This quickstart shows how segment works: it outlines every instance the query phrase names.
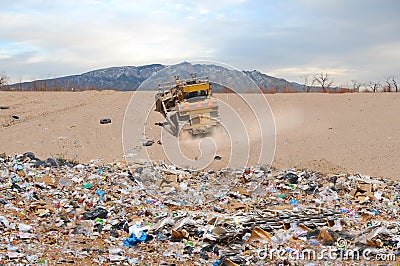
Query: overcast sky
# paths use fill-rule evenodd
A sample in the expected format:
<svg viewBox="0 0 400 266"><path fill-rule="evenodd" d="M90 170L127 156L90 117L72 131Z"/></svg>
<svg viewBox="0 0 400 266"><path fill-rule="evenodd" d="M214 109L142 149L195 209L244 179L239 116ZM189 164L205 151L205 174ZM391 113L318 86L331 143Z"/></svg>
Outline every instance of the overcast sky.
<svg viewBox="0 0 400 266"><path fill-rule="evenodd" d="M204 0L200 1L178 0L125 0L102 1L90 0L69 1L45 0L0 0L0 72L10 76L13 81L48 78L81 73L100 68L127 65L135 66L154 63L173 64L184 61L207 60L222 62L243 70L258 70L264 73L292 81L303 82L300 75L327 72L334 78L336 86L352 80L367 81L383 80L390 75L400 78L400 0L262 0L258 1L244 0Z"/></svg>

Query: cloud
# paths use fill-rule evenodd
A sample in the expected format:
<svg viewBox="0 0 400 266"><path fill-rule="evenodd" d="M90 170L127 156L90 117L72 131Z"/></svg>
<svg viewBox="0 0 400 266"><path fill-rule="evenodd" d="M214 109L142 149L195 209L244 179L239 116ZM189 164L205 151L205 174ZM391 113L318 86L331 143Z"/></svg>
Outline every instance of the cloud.
<svg viewBox="0 0 400 266"><path fill-rule="evenodd" d="M397 13L400 8L400 2L394 0L372 1L332 1L307 0L291 1L210 1L174 1L152 0L139 2L118 0L108 1L85 0L77 1L23 0L8 3L0 0L0 69L15 77L23 75L26 79L47 77L51 73L55 75L64 75L88 71L96 68L120 65L137 65L155 63L171 64L186 60L207 59L228 63L242 69L258 69L290 80L301 81L300 74L309 71L331 71L338 83L355 78L362 80L378 79L399 68L399 47L400 37L397 33L400 23Z"/></svg>

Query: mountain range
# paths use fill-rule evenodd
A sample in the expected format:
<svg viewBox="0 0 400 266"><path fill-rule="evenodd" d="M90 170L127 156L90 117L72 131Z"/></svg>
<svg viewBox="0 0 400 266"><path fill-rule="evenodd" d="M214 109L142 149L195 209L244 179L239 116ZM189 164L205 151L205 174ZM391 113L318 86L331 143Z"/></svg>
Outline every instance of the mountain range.
<svg viewBox="0 0 400 266"><path fill-rule="evenodd" d="M223 66L206 64L195 64L184 62L179 64L170 66L159 64L155 64L140 66L128 66L112 67L90 71L79 75L74 75L48 79L12 84L7 87L11 90L40 91L103 90L117 90L121 91L142 90L158 90L158 84L168 81L173 82L176 75L183 79L190 78L193 72L199 77L207 76L214 85L214 92L223 91L228 88L240 92L249 92L260 89L265 92L298 91L303 91L303 86L297 83L292 82L266 75L256 70L248 71L240 71Z"/></svg>

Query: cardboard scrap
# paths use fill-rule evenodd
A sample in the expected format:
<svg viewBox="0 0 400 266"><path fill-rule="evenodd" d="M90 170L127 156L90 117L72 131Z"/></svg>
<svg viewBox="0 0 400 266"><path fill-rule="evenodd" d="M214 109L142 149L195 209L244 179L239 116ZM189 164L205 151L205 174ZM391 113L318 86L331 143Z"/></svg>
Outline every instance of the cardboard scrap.
<svg viewBox="0 0 400 266"><path fill-rule="evenodd" d="M301 230L306 231L311 231L311 228L308 227L302 223L301 222L298 226Z"/></svg>
<svg viewBox="0 0 400 266"><path fill-rule="evenodd" d="M159 186L160 190L164 193L167 194L176 191L180 191L181 189L180 185L176 182L170 181L166 179L161 179L157 181L156 185Z"/></svg>
<svg viewBox="0 0 400 266"><path fill-rule="evenodd" d="M293 206L289 204L284 204L280 205L275 205L270 207L270 210L292 210L293 208Z"/></svg>
<svg viewBox="0 0 400 266"><path fill-rule="evenodd" d="M269 233L265 231L259 227L255 227L252 232L250 237L248 241L250 243L256 241L266 242L270 242L272 237L273 236Z"/></svg>
<svg viewBox="0 0 400 266"><path fill-rule="evenodd" d="M374 193L374 189L372 184L370 183L364 183L360 182L362 183L358 183L357 187L353 189L349 192L349 195L356 199L361 205L369 200L374 200L375 198Z"/></svg>
<svg viewBox="0 0 400 266"><path fill-rule="evenodd" d="M213 234L217 236L222 236L226 234L227 232L224 228L220 227L215 227L212 231Z"/></svg>
<svg viewBox="0 0 400 266"><path fill-rule="evenodd" d="M181 231L176 230L172 230L171 233L172 239L175 240L180 240L186 238L190 237L189 236L189 233L185 230L179 230Z"/></svg>
<svg viewBox="0 0 400 266"><path fill-rule="evenodd" d="M303 240L301 240L293 236L289 239L289 242L294 243L299 243L299 244L303 243Z"/></svg>
<svg viewBox="0 0 400 266"><path fill-rule="evenodd" d="M353 197L355 197L358 190L357 188L354 189L349 192L349 196L350 195Z"/></svg>
<svg viewBox="0 0 400 266"><path fill-rule="evenodd" d="M323 229L322 228L318 236L318 239L321 239L327 242L334 242L334 240L332 236L331 236L327 230Z"/></svg>
<svg viewBox="0 0 400 266"><path fill-rule="evenodd" d="M358 189L365 192L372 192L372 184L368 183L361 183L358 185Z"/></svg>
<svg viewBox="0 0 400 266"><path fill-rule="evenodd" d="M249 191L242 187L234 187L230 190L233 192L237 192L242 195L246 196L251 197L252 193L252 191Z"/></svg>
<svg viewBox="0 0 400 266"><path fill-rule="evenodd" d="M229 266L238 266L240 265L233 262L229 259L225 259L224 262L224 264L222 265Z"/></svg>
<svg viewBox="0 0 400 266"><path fill-rule="evenodd" d="M368 246L380 248L383 247L383 243L380 239L372 240L366 239L366 245Z"/></svg>
<svg viewBox="0 0 400 266"><path fill-rule="evenodd" d="M20 170L17 172L18 176L22 177L26 177L26 175L25 171L21 170Z"/></svg>
<svg viewBox="0 0 400 266"><path fill-rule="evenodd" d="M207 223L208 224L216 225L221 224L219 223L225 220L223 217L214 217L210 219Z"/></svg>
<svg viewBox="0 0 400 266"><path fill-rule="evenodd" d="M178 183L178 175L174 174L167 174L164 176L165 180L176 183Z"/></svg>
<svg viewBox="0 0 400 266"><path fill-rule="evenodd" d="M42 177L42 183L43 181L46 185L55 187L56 185L52 178L47 174Z"/></svg>

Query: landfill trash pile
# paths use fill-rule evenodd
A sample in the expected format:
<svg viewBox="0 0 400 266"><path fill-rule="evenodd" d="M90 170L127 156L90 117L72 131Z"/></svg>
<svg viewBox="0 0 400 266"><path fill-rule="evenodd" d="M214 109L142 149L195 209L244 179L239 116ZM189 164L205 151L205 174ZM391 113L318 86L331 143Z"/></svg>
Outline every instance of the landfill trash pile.
<svg viewBox="0 0 400 266"><path fill-rule="evenodd" d="M368 265L389 265L400 261L400 221L399 216L400 186L398 182L359 175L338 174L326 175L316 172L297 169L279 170L266 166L202 171L180 169L162 162L142 162L129 167L122 163L102 165L95 161L86 165L76 164L44 163L31 153L10 157L0 155L0 203L2 210L0 217L0 265L26 264L35 265L75 264L81 265L186 265L351 265L364 263ZM348 257L349 250L360 257ZM375 261L380 254L380 262Z"/></svg>

